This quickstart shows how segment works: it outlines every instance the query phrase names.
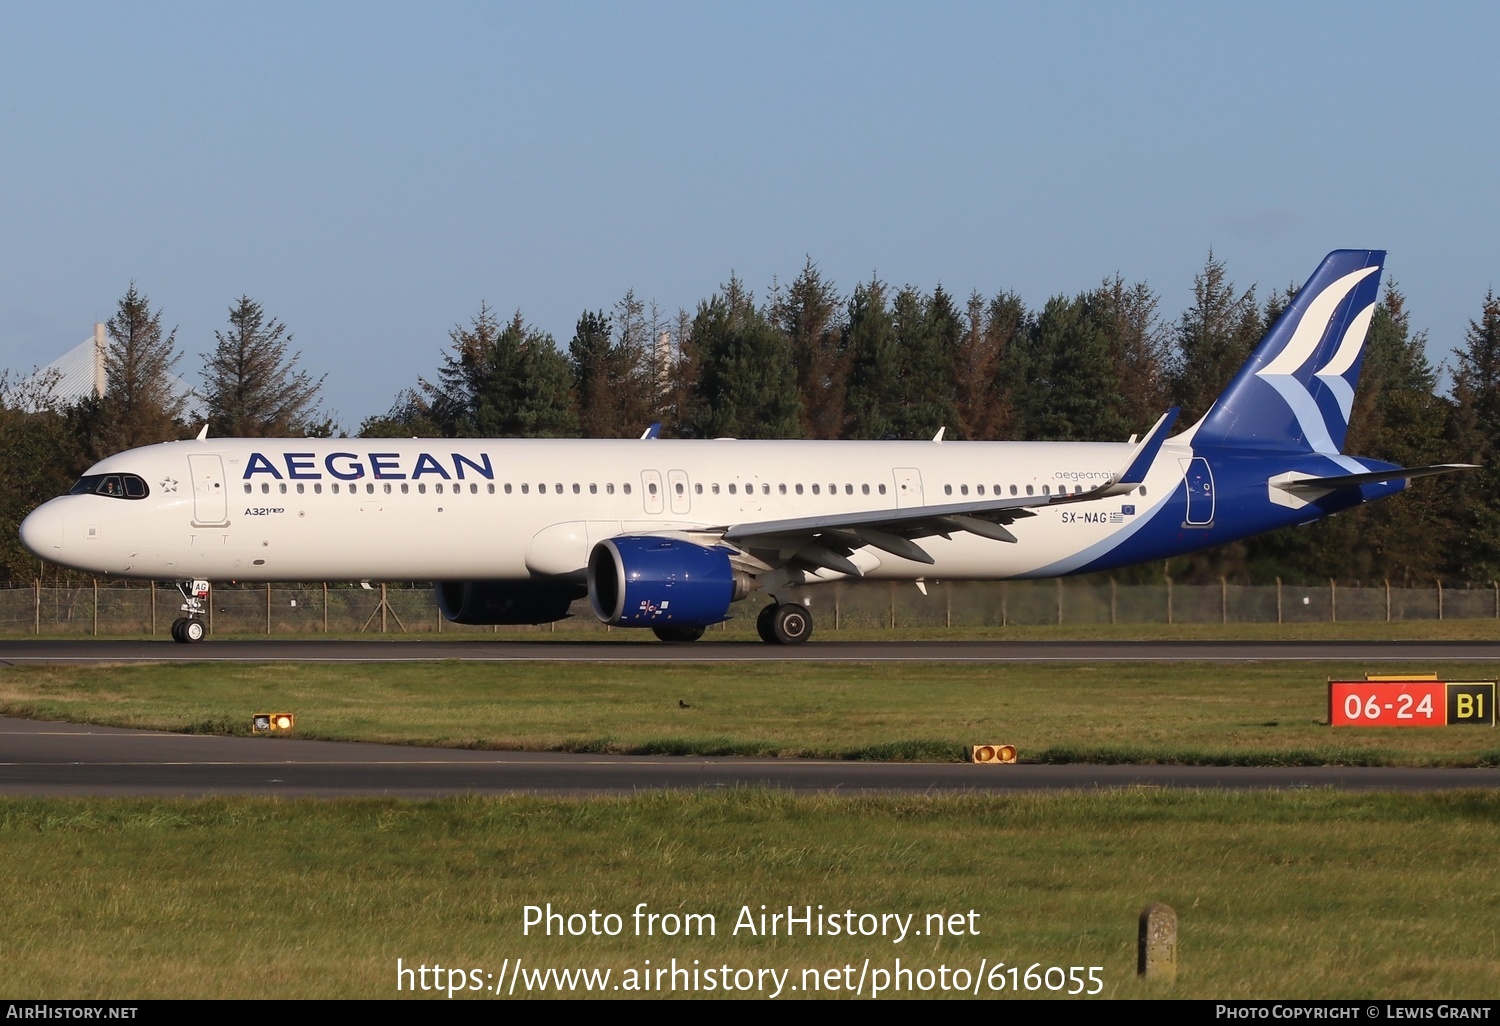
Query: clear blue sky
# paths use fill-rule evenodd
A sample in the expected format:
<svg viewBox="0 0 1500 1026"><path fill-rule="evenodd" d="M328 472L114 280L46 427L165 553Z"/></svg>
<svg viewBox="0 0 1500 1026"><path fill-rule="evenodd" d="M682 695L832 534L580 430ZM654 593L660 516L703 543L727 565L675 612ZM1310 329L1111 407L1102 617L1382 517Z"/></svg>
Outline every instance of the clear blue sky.
<svg viewBox="0 0 1500 1026"><path fill-rule="evenodd" d="M671 311L693 306L735 272L760 295L813 259L845 292L868 275L959 294L1016 289L1033 307L1116 274L1152 285L1175 320L1211 247L1240 286L1300 283L1332 247L1382 247L1437 360L1458 344L1500 269L1497 197L1500 6L1478 3L695 4L46 4L0 1L0 366L30 370L84 339L134 280L178 331L182 375L193 383L234 298L247 293L291 328L306 370L327 374L326 405L346 429L387 408L397 390L434 371L449 330L486 303L504 313L517 309L564 345L584 308L608 308L629 289Z"/></svg>

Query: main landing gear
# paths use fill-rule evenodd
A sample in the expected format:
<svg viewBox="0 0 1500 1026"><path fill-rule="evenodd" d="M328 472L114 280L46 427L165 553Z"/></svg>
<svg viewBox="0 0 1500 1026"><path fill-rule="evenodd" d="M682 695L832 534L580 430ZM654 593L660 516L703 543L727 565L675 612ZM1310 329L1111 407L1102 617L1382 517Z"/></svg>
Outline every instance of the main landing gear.
<svg viewBox="0 0 1500 1026"><path fill-rule="evenodd" d="M801 644L809 638L812 632L812 619L810 611L801 604L793 602L768 605L762 610L757 619L757 631L762 640L768 643L788 645Z"/></svg>
<svg viewBox="0 0 1500 1026"><path fill-rule="evenodd" d="M171 635L175 642L187 644L201 642L207 635L207 625L203 618L206 614L210 587L208 581L196 580L191 582L178 582L177 586L184 599L184 604L179 608L188 615L175 620L171 629Z"/></svg>

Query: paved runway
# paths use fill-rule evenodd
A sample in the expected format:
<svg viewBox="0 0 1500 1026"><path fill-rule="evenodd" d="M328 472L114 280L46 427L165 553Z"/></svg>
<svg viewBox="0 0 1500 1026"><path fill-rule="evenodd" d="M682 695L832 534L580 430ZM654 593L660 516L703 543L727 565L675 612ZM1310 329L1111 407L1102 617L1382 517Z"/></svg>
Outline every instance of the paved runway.
<svg viewBox="0 0 1500 1026"><path fill-rule="evenodd" d="M182 661L380 662L433 660L614 662L621 661L716 662L814 661L831 662L1203 662L1312 661L1453 663L1458 662L1500 662L1500 641L1433 642L1417 641L1342 642L1304 641L1255 642L1235 641L1121 642L1113 641L813 642L800 646L774 646L758 643L706 641L672 645L646 641L316 640L211 640L195 645L180 645L168 640L116 641L87 639L58 641L0 640L0 666L33 663L77 664Z"/></svg>
<svg viewBox="0 0 1500 1026"><path fill-rule="evenodd" d="M166 796L252 795L341 797L380 796L409 798L518 792L565 794L630 793L643 789L765 787L802 791L873 792L1006 792L1133 787L1280 789L1323 787L1359 790L1423 791L1500 787L1500 769L1204 767L1061 765L978 766L966 764L880 763L731 758L646 757L497 752L271 738L225 738L0 718L0 794L40 796Z"/></svg>

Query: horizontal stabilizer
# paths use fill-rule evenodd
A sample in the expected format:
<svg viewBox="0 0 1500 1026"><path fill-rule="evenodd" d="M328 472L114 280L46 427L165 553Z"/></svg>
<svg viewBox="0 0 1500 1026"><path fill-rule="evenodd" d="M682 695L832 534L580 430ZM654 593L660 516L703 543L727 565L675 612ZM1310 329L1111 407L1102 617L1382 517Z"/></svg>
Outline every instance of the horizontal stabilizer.
<svg viewBox="0 0 1500 1026"><path fill-rule="evenodd" d="M1285 490L1293 492L1312 492L1321 493L1342 488L1357 487L1362 485L1402 479L1410 479L1478 469L1478 465L1462 464L1446 464L1415 468L1401 468L1357 474L1339 475L1324 477L1300 477L1288 480L1273 479L1273 483Z"/></svg>

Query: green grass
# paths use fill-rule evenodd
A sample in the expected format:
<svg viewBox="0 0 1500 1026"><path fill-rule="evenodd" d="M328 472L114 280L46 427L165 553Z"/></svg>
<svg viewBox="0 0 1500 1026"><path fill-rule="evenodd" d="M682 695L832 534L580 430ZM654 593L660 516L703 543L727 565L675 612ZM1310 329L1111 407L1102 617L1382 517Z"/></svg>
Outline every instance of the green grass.
<svg viewBox="0 0 1500 1026"><path fill-rule="evenodd" d="M0 997L396 997L396 961L495 972L518 956L532 967L636 969L670 963L793 970L856 966L927 968L991 965L1102 966L1103 996L1485 998L1500 992L1500 867L1492 855L1500 819L1500 794L1475 792L1419 796L1139 791L1011 797L842 798L766 792L656 793L625 799L470 798L430 802L0 800L0 856L8 869L0 916L8 925ZM742 906L886 913L977 913L978 936L881 938L735 936L731 931ZM1171 989L1143 984L1134 977L1136 914L1154 900L1174 906L1180 922L1179 981ZM551 902L559 912L618 912L626 925L619 938L523 935L523 907ZM714 914L714 937L633 937L630 912L643 901L649 911Z"/></svg>
<svg viewBox="0 0 1500 1026"><path fill-rule="evenodd" d="M0 714L203 733L247 733L253 712L293 711L299 736L479 748L633 753L937 760L957 760L971 743L1014 743L1025 761L1280 765L1500 765L1500 737L1487 728L1353 729L1326 727L1326 679L1359 679L1367 666L1329 663L1008 665L752 663L746 665L445 662L388 664L180 664L90 667L11 667L0 670ZM1497 666L1434 665L1415 668L1459 679L1496 676Z"/></svg>

